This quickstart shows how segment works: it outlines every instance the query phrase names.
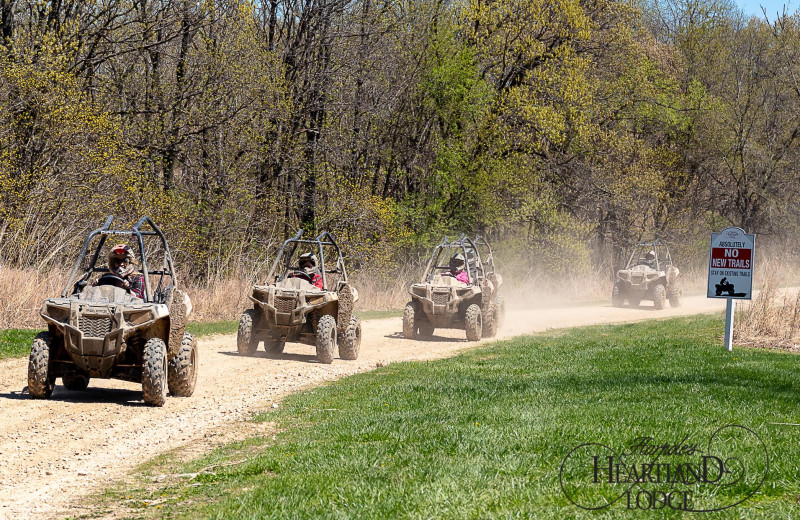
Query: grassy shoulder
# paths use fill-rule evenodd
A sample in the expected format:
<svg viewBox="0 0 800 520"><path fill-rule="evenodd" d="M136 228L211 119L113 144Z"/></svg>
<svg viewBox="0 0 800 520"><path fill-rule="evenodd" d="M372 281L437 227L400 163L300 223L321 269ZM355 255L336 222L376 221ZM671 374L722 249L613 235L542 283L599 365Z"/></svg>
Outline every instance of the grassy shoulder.
<svg viewBox="0 0 800 520"><path fill-rule="evenodd" d="M752 428L765 442L772 465L759 492L744 503L712 516L716 518L785 518L800 515L796 498L800 492L800 446L796 441L800 399L797 356L773 351L737 349L729 354L720 345L722 325L718 317L695 317L628 325L591 327L505 341L436 362L399 363L288 397L279 409L256 417L257 421L275 422L278 435L235 443L185 465L164 459L143 469L141 489L110 492L105 499L128 509L129 514L146 517L201 518L556 518L637 516L696 517L676 510L628 511L623 500L601 511L586 511L569 502L560 486L559 472L568 453L581 443L599 443L621 451L637 437L650 436L657 442L704 444L719 427L735 423ZM731 500L741 495L745 482L767 469L766 462L748 441L740 439L730 449L747 464L748 476L735 486L698 489L698 501ZM590 502L607 500L608 486L589 486L580 497ZM158 484L152 484L154 474L174 475Z"/></svg>
<svg viewBox="0 0 800 520"><path fill-rule="evenodd" d="M392 309L390 310L371 311L369 310L356 310L355 313L361 320L374 320L390 318L399 318L403 316L403 309Z"/></svg>
<svg viewBox="0 0 800 520"><path fill-rule="evenodd" d="M40 331L31 329L5 329L0 331L0 359L13 358L26 356L29 354L32 342L36 335Z"/></svg>

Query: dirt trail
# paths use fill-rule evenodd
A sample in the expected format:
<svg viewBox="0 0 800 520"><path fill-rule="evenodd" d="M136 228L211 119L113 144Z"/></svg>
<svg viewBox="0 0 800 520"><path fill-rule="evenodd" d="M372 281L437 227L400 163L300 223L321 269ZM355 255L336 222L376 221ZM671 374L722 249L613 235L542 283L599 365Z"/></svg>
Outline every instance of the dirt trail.
<svg viewBox="0 0 800 520"><path fill-rule="evenodd" d="M395 361L443 358L476 344L466 342L463 331L438 330L431 341L413 341L402 338L400 318L364 321L361 355L357 361L335 360L331 366L316 363L312 347L288 343L285 354L270 359L261 349L255 358L237 356L234 336L216 336L200 340L200 370L196 393L190 398L169 398L163 408L144 407L140 385L113 380L93 380L86 392L68 392L59 383L50 401L31 400L26 393L27 359L0 361L0 519L59 518L92 512L79 498L103 488L155 455L188 444L201 451L219 443L219 434L254 411L269 407L290 392ZM603 323L626 322L718 311L724 309L724 300L709 300L703 296L685 297L683 307L656 311L648 304L638 309L591 306L509 312L499 338L551 329Z"/></svg>

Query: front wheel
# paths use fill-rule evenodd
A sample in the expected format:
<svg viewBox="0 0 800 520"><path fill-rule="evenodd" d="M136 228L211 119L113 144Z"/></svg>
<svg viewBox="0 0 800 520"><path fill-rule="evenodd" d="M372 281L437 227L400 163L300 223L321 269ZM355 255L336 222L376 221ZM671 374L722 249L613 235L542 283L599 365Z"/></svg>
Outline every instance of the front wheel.
<svg viewBox="0 0 800 520"><path fill-rule="evenodd" d="M165 403L168 385L167 380L168 365L166 344L159 338L151 338L146 342L143 353L142 384L145 403L154 406L161 406Z"/></svg>
<svg viewBox="0 0 800 520"><path fill-rule="evenodd" d="M403 334L406 339L416 339L417 334L416 321L416 314L417 310L414 301L411 301L406 304L403 315Z"/></svg>
<svg viewBox="0 0 800 520"><path fill-rule="evenodd" d="M190 397L193 393L196 384L198 367L198 347L196 338L191 333L184 333L182 341L177 354L169 360L168 377L168 385L170 394L174 396L185 397Z"/></svg>
<svg viewBox="0 0 800 520"><path fill-rule="evenodd" d="M659 284L654 289L654 303L655 309L659 310L664 309L666 302L666 290L663 285Z"/></svg>
<svg viewBox="0 0 800 520"><path fill-rule="evenodd" d="M328 364L332 363L334 358L334 353L337 346L337 337L336 322L334 317L330 315L323 315L319 320L317 325L316 342L316 353L320 362Z"/></svg>
<svg viewBox="0 0 800 520"><path fill-rule="evenodd" d="M465 327L467 340L472 341L477 341L481 338L483 326L481 309L479 305L475 304L471 304L467 309L465 315Z"/></svg>
<svg viewBox="0 0 800 520"><path fill-rule="evenodd" d="M341 359L350 360L354 360L358 358L360 350L361 338L361 326L360 319L354 315L350 320L348 327L343 335L341 343L339 345L339 354Z"/></svg>
<svg viewBox="0 0 800 520"><path fill-rule="evenodd" d="M616 307L621 307L624 305L625 297L619 285L615 284L612 290L612 305Z"/></svg>
<svg viewBox="0 0 800 520"><path fill-rule="evenodd" d="M253 326L256 320L256 313L255 309L248 309L243 314L240 319L237 335L237 347L239 354L251 356L255 353L258 346L258 340L253 330Z"/></svg>
<svg viewBox="0 0 800 520"><path fill-rule="evenodd" d="M31 397L36 398L48 398L51 396L55 386L55 376L52 375L51 358L51 350L52 343L49 333L45 331L38 334L33 341L29 358L28 375L28 390Z"/></svg>

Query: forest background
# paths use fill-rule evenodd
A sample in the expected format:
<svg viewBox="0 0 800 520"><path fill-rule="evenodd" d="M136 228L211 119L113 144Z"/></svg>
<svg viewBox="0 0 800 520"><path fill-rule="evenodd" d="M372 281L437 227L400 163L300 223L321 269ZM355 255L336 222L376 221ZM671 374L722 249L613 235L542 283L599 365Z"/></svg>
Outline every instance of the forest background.
<svg viewBox="0 0 800 520"><path fill-rule="evenodd" d="M748 17L729 0L387 0L0 0L0 327L30 323L43 298L60 292L64 269L70 266L85 235L112 213L122 225L149 214L167 234L183 280L193 288L200 318L235 318L253 281L263 276L279 244L298 229L334 232L371 308L402 307L405 284L418 273L427 251L446 234L479 234L489 237L509 286L571 294L610 290L612 275L636 240L659 236L667 241L684 272L703 271L710 232L733 224L758 235L763 259L797 249L800 139L800 13Z"/></svg>

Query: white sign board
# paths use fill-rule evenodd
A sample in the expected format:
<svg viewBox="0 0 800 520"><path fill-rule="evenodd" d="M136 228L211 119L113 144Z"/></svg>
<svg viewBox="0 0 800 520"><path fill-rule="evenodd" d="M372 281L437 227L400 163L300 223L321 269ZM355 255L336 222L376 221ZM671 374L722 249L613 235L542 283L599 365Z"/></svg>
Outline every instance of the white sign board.
<svg viewBox="0 0 800 520"><path fill-rule="evenodd" d="M741 228L733 227L718 233L712 233L709 255L709 269L707 298L726 298L750 300L752 296L752 277L754 257L755 234L746 234Z"/></svg>

